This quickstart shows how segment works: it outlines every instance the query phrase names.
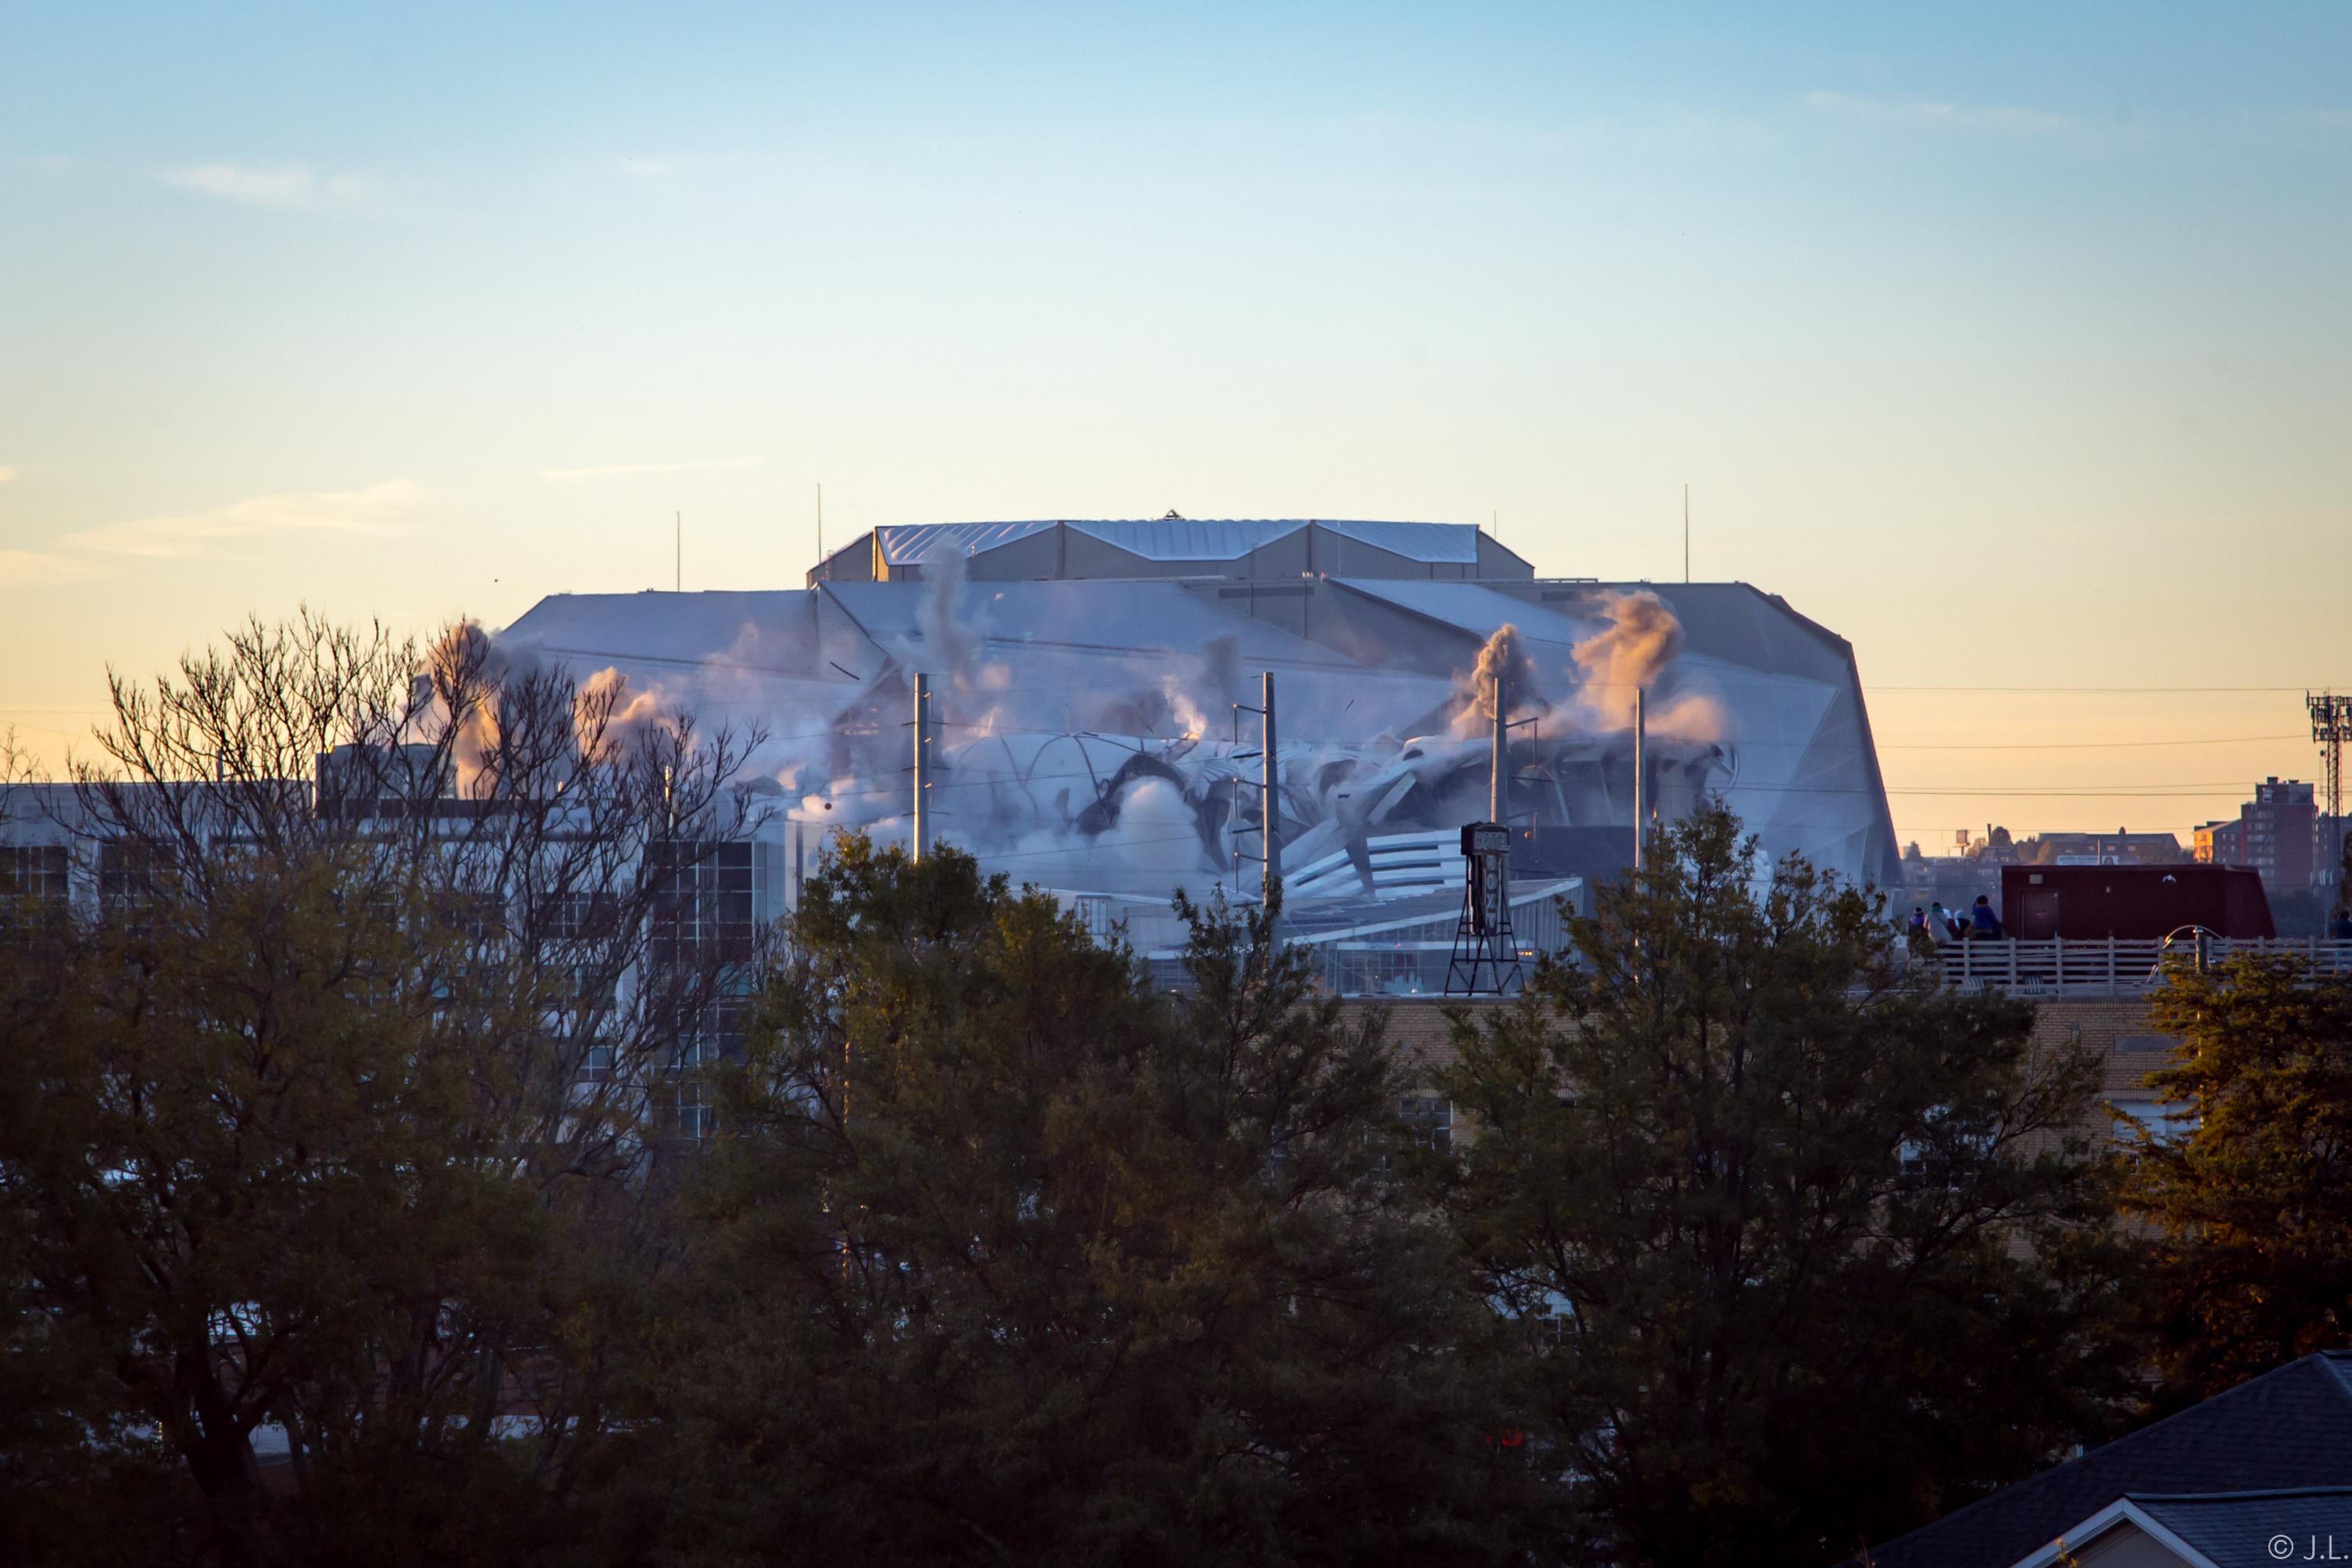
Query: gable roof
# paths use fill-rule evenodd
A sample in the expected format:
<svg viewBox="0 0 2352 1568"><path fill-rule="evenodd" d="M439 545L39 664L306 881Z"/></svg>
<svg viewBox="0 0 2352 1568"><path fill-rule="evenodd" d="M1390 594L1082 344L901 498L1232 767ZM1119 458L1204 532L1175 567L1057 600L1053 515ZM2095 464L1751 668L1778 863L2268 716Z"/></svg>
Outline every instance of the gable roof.
<svg viewBox="0 0 2352 1568"><path fill-rule="evenodd" d="M2132 1494L2116 1500L2015 1564L2011 1568L2055 1568L2120 1527L2131 1527L2157 1541L2189 1568L2265 1568L2277 1561L2334 1561L2352 1556L2352 1488L2308 1488L2242 1492L2174 1496ZM2276 1545L2282 1539L2288 1543L2283 1553Z"/></svg>
<svg viewBox="0 0 2352 1568"><path fill-rule="evenodd" d="M2352 1350L2311 1354L2007 1489L1870 1552L1866 1560L1876 1568L1976 1568L2015 1563L2125 1497L2210 1500L2218 1494L2352 1487Z"/></svg>

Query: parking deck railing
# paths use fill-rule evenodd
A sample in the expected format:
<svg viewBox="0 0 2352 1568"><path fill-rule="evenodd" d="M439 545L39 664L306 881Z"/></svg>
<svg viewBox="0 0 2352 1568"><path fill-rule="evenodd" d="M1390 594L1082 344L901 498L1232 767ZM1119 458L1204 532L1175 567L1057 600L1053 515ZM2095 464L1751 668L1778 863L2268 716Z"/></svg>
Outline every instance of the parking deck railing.
<svg viewBox="0 0 2352 1568"><path fill-rule="evenodd" d="M1942 943L1924 961L1938 965L1944 984L1958 988L1996 989L2030 994L2063 995L2136 995L2159 984L2167 963L2216 963L2234 954L2255 953L2301 958L2316 973L2352 973L2352 940L2308 939L2229 939L2191 935L2165 940L2103 939L1982 939Z"/></svg>

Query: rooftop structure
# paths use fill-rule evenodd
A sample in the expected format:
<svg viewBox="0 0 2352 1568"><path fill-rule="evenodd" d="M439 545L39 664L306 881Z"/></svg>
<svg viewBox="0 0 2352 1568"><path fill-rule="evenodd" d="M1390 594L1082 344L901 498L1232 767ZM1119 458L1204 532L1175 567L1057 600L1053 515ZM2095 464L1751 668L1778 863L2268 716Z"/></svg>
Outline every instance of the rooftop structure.
<svg viewBox="0 0 2352 1568"><path fill-rule="evenodd" d="M1322 574L1367 578L1410 577L1445 580L1534 577L1533 566L1474 525L1341 520L1192 520L1171 513L1161 519L1061 520L892 525L876 529L831 553L808 574L807 583L918 581L933 557L960 556L970 580L1073 579L1213 576L1240 580Z"/></svg>

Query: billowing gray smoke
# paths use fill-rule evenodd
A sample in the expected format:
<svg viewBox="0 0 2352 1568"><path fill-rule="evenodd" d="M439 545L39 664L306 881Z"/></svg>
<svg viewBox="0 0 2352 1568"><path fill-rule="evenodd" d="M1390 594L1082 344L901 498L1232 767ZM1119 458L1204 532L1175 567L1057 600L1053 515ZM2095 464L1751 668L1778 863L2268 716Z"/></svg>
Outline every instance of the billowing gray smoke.
<svg viewBox="0 0 2352 1568"><path fill-rule="evenodd" d="M1706 743L1720 741L1725 731L1721 707L1706 693L1678 687L1669 677L1685 642L1681 622L1655 593L1644 590L1605 595L1601 606L1609 618L1602 629L1575 645L1572 653L1579 677L1578 703L1589 721L1600 731L1631 730L1637 690L1652 693L1646 728L1653 736Z"/></svg>
<svg viewBox="0 0 2352 1568"><path fill-rule="evenodd" d="M1198 737L1210 732L1219 721L1230 718L1234 704L1243 699L1238 639L1229 634L1213 638L1197 654L1181 661L1177 669L1162 679L1162 690L1170 704L1172 719L1182 734Z"/></svg>
<svg viewBox="0 0 2352 1568"><path fill-rule="evenodd" d="M917 622L922 643L920 658L909 660L908 667L923 668L931 676L934 690L971 691L980 684L981 656L987 632L983 616L967 611L964 603L967 568L965 555L952 550L939 550L925 560Z"/></svg>
<svg viewBox="0 0 2352 1568"><path fill-rule="evenodd" d="M1463 683L1467 705L1456 721L1457 733L1481 730L1495 718L1496 677L1500 674L1509 710L1505 718L1549 711L1550 705L1540 689L1537 667L1526 649L1516 624L1507 623L1499 626L1480 649L1473 668Z"/></svg>

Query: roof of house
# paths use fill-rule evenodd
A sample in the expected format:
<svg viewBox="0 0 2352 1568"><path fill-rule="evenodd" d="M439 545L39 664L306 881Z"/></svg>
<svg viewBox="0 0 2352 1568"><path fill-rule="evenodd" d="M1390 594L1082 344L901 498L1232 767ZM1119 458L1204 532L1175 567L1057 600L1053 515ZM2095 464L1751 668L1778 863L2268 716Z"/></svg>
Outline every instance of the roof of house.
<svg viewBox="0 0 2352 1568"><path fill-rule="evenodd" d="M2266 1568L2274 1562L2352 1561L2352 1488L2336 1487L2184 1495L2129 1495L2116 1500L2017 1563L2011 1568L2053 1568L2101 1549L2101 1542L2121 1530L2135 1531L2163 1547L2169 1560L2194 1568Z"/></svg>
<svg viewBox="0 0 2352 1568"><path fill-rule="evenodd" d="M2352 1555L2352 1486L2199 1495L2134 1497L2129 1500L2219 1568L2252 1568L2279 1559L2273 1544L2277 1537L2287 1536L2300 1557L2315 1539L2322 1561L2333 1552Z"/></svg>
<svg viewBox="0 0 2352 1568"><path fill-rule="evenodd" d="M2016 1563L2126 1496L2164 1499L2221 1519L2207 1503L2220 1494L2352 1488L2352 1351L2332 1351L2307 1356L1990 1496L1867 1553L1873 1568L1977 1568ZM2340 1549L2352 1553L2352 1533Z"/></svg>

